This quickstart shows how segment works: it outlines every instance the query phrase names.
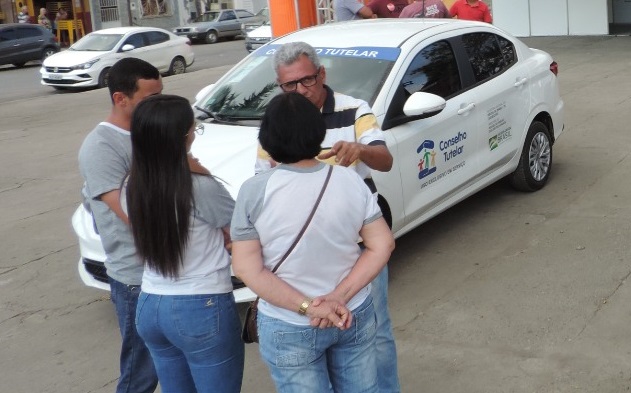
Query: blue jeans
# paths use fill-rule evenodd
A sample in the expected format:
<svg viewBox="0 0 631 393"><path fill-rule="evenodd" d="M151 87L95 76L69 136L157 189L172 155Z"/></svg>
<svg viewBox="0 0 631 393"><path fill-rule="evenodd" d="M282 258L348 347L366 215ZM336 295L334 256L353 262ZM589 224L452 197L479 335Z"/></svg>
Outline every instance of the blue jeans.
<svg viewBox="0 0 631 393"><path fill-rule="evenodd" d="M155 391L158 380L150 354L143 341L136 331L135 318L140 286L124 284L115 280L110 277L111 299L115 307L122 339L120 358L120 375L116 390L117 393L151 393Z"/></svg>
<svg viewBox="0 0 631 393"><path fill-rule="evenodd" d="M379 392L384 393L396 393L400 392L400 388L398 375L396 347L389 313L388 302L388 267L386 265L376 278L372 282L371 292L377 320L377 324L375 345L377 360L377 369Z"/></svg>
<svg viewBox="0 0 631 393"><path fill-rule="evenodd" d="M180 295L172 296L141 293L139 300L136 319L137 329L150 351L159 377L162 393L200 393L204 392L231 393L239 393L241 389L244 364L244 344L241 340L241 324L232 292L225 294L199 295Z"/></svg>
<svg viewBox="0 0 631 393"><path fill-rule="evenodd" d="M308 393L329 391L351 393L357 392L378 393L374 344L376 321L372 300L370 296L360 306L353 311L353 324L348 330L340 330L335 327L324 329L289 324L277 319L258 313L259 348L261 356L269 368L277 391L284 393Z"/></svg>

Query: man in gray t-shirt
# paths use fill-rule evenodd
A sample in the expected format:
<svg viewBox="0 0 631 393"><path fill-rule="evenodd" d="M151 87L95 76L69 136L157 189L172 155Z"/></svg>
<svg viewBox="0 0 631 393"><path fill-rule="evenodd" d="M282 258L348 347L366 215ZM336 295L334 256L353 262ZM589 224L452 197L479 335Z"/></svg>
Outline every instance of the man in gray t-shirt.
<svg viewBox="0 0 631 393"><path fill-rule="evenodd" d="M158 382L152 359L143 341L138 335L134 322L144 264L137 258L127 218L120 205L120 186L131 165L131 149L130 126L132 113L137 104L144 98L161 93L163 87L160 74L154 66L142 60L134 58L124 58L111 67L108 78L108 85L112 106L109 116L92 130L85 139L79 151L79 168L85 183L82 191L85 201L93 215L106 255L105 265L109 279L112 301L115 306L122 338L120 365L121 374L117 386L116 393L149 393L154 392Z"/></svg>

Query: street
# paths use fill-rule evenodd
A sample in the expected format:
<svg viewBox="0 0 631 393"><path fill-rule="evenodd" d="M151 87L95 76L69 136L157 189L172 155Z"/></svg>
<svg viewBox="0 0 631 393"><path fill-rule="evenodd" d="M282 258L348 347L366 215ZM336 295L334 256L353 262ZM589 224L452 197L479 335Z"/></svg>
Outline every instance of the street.
<svg viewBox="0 0 631 393"><path fill-rule="evenodd" d="M631 172L629 118L631 111L631 40L627 37L569 37L524 38L530 46L548 51L558 63L561 91L565 104L565 131L555 145L551 181L538 193L519 193L500 181L398 239L390 265L390 308L396 337L402 391L406 393L514 393L582 392L615 393L631 390L631 311L631 288L626 281L631 273L631 184L627 179ZM0 391L10 393L113 393L117 381L120 337L115 314L107 293L83 286L77 274L78 246L69 222L80 200L81 179L77 166L77 152L86 134L109 113L110 101L105 89L60 94L26 86L24 76L39 69L35 66L19 70L0 70L0 250ZM164 78L165 92L193 98L198 90L217 79L246 54L241 40L213 45L195 45L198 60L188 73ZM273 392L273 386L255 344L247 344L243 393Z"/></svg>
<svg viewBox="0 0 631 393"><path fill-rule="evenodd" d="M0 103L8 101L61 94L76 94L76 91L57 91L51 87L40 85L41 76L39 72L41 61L28 62L23 68L17 68L11 65L0 66ZM243 38L230 41L220 41L214 45L200 44L193 44L193 50L196 56L195 61L191 67L187 68L187 72L194 72L200 70L227 65L233 65L245 57L248 53L245 47Z"/></svg>

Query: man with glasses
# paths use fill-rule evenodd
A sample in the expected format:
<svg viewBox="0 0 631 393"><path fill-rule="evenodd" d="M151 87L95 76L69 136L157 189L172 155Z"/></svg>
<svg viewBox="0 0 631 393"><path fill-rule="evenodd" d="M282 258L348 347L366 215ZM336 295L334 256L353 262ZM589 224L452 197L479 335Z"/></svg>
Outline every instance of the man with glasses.
<svg viewBox="0 0 631 393"><path fill-rule="evenodd" d="M393 159L385 143L384 135L369 105L365 101L336 92L326 85L326 69L321 64L313 47L303 42L293 42L281 46L274 55L274 67L277 77L277 83L284 92L296 91L311 101L322 113L327 129L319 159L328 163L352 168L359 174L376 197L377 191L375 184L371 177L371 170L386 172L391 169ZM371 293L377 317L377 328L375 345L378 370L377 374L380 392L400 392L397 369L396 350L387 303L387 265L372 283ZM276 164L263 149L259 147L256 169L256 174L272 167Z"/></svg>
<svg viewBox="0 0 631 393"><path fill-rule="evenodd" d="M121 207L120 198L120 187L131 166L131 151L130 124L133 110L144 98L162 93L163 85L159 71L148 62L135 58L123 58L111 67L108 78L108 87L112 105L110 113L104 122L99 123L86 137L79 151L79 168L85 183L82 191L85 205L92 213L106 256L105 266L111 290L111 299L115 307L122 339L120 359L120 375L116 389L116 393L149 393L155 391L158 381L150 353L137 332L135 322L137 304L143 272L143 265L137 256L127 216Z"/></svg>

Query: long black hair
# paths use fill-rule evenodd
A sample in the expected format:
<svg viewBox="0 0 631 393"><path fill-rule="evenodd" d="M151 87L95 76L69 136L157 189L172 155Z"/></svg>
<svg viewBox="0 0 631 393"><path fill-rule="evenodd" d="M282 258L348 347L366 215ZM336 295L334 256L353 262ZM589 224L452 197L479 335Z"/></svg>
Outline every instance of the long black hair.
<svg viewBox="0 0 631 393"><path fill-rule="evenodd" d="M131 124L132 162L128 183L127 194L128 211L131 229L138 254L147 266L166 277L176 278L182 265L189 234L190 213L194 205L192 182L187 156L187 136L194 124L194 115L188 100L182 97L171 95L158 95L143 99L133 112Z"/></svg>

